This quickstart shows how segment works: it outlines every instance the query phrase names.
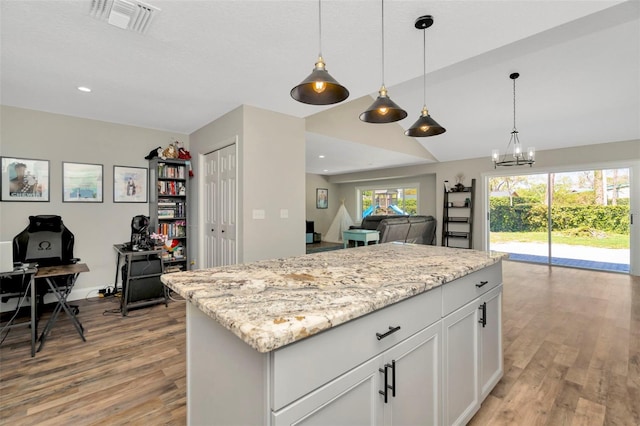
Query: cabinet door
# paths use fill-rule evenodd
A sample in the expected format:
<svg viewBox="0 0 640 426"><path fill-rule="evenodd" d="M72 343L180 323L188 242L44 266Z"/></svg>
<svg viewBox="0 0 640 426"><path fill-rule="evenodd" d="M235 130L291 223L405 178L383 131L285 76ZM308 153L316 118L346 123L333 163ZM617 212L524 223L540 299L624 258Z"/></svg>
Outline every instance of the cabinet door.
<svg viewBox="0 0 640 426"><path fill-rule="evenodd" d="M480 323L481 366L480 371L481 396L483 400L487 396L503 375L502 331L502 284L487 293L481 297L481 303L486 303L486 319L484 328Z"/></svg>
<svg viewBox="0 0 640 426"><path fill-rule="evenodd" d="M299 400L277 412L273 413L273 426L290 425L319 426L332 425L336 426L367 425L382 425L384 404L379 393L384 384L379 368L383 365L383 356L380 355L348 372Z"/></svg>
<svg viewBox="0 0 640 426"><path fill-rule="evenodd" d="M478 341L479 337L480 297L471 302L443 319L443 353L442 357L443 367L443 413L445 425L462 424L469 420L479 407L479 389L478 378L479 364Z"/></svg>
<svg viewBox="0 0 640 426"><path fill-rule="evenodd" d="M389 350L385 355L385 364L395 362L394 371L390 371L388 375L395 374L395 397L389 394L388 402L385 406L384 416L386 425L442 425L441 404L442 367L441 363L442 339L441 323L437 322Z"/></svg>

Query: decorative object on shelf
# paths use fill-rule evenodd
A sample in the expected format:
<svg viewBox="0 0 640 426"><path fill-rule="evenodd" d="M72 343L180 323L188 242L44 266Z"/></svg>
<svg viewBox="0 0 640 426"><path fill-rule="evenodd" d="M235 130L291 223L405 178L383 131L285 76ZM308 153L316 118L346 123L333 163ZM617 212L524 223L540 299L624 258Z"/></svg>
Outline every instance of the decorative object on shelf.
<svg viewBox="0 0 640 426"><path fill-rule="evenodd" d="M319 209L327 209L328 207L328 189L321 188L317 188L316 191L316 208Z"/></svg>
<svg viewBox="0 0 640 426"><path fill-rule="evenodd" d="M522 150L518 135L518 131L516 127L516 101L515 80L519 77L519 73L511 73L509 77L513 82L513 129L511 133L510 139L505 152L502 158L498 149L494 149L492 152L492 160L494 164L494 169L498 166L517 166L528 165L531 167L535 162L535 148L531 147L527 148L526 157ZM507 160L510 147L512 148L512 154L513 159Z"/></svg>
<svg viewBox="0 0 640 426"><path fill-rule="evenodd" d="M332 77L325 68L325 63L322 54L322 21L321 0L318 0L319 42L319 50L318 59L311 74L291 90L290 94L293 99L302 103L314 105L326 105L338 103L348 98L350 92Z"/></svg>
<svg viewBox="0 0 640 426"><path fill-rule="evenodd" d="M455 190L455 192L463 192L465 191L464 178L465 178L463 174L462 173L458 173L460 174L456 175L456 185L454 186Z"/></svg>
<svg viewBox="0 0 640 426"><path fill-rule="evenodd" d="M114 203L146 203L148 191L148 176L146 168L121 166L114 166L113 181L113 185Z"/></svg>
<svg viewBox="0 0 640 426"><path fill-rule="evenodd" d="M103 165L99 164L91 164L62 162L63 202L86 202L103 203Z"/></svg>
<svg viewBox="0 0 640 426"><path fill-rule="evenodd" d="M443 133L447 130L438 124L429 114L426 104L426 30L434 23L432 15L426 15L418 18L415 23L416 28L423 31L423 107L419 118L410 128L405 131L405 136L418 137L426 137L438 135Z"/></svg>
<svg viewBox="0 0 640 426"><path fill-rule="evenodd" d="M44 160L26 159L11 157L2 157L1 165L2 169L0 185L2 201L49 202L49 160Z"/></svg>
<svg viewBox="0 0 640 426"><path fill-rule="evenodd" d="M382 84L379 91L379 95L372 105L364 112L359 116L360 120L370 123L389 123L401 120L407 117L407 112L402 109L389 98L384 82L384 0L381 0L382 8L382 23L381 27L382 43Z"/></svg>

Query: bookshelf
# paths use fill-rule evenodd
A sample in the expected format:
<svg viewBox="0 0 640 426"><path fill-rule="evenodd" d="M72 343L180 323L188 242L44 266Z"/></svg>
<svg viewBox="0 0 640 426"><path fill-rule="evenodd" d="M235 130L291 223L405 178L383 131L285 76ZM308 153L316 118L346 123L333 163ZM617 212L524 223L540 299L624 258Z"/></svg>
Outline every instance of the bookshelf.
<svg viewBox="0 0 640 426"><path fill-rule="evenodd" d="M150 197L149 212L151 231L166 236L169 243L164 246L161 255L165 273L184 271L188 269L187 252L188 174L188 168L185 160L155 158L150 161Z"/></svg>
<svg viewBox="0 0 640 426"><path fill-rule="evenodd" d="M460 188L456 188L452 190L448 190L447 185L445 185L444 193L442 231L442 246L461 248L473 248L473 222L475 198L475 179L472 179L471 186Z"/></svg>

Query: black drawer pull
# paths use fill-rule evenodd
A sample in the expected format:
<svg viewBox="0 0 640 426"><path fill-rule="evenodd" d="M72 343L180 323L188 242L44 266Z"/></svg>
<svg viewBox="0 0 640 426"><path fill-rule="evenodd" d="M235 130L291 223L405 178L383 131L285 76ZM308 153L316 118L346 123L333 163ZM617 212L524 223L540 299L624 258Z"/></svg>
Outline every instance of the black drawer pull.
<svg viewBox="0 0 640 426"><path fill-rule="evenodd" d="M489 283L487 282L489 281L481 281L480 283L475 285L478 288L480 288Z"/></svg>
<svg viewBox="0 0 640 426"><path fill-rule="evenodd" d="M399 326L395 327L389 326L389 331L383 334L377 333L376 334L377 339L380 340L397 331L401 329L401 327Z"/></svg>

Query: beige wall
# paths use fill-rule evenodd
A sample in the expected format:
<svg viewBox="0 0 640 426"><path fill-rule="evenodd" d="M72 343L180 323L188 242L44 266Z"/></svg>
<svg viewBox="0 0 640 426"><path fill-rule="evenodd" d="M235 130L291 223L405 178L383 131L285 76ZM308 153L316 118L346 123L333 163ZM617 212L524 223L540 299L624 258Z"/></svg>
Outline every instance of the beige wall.
<svg viewBox="0 0 640 426"><path fill-rule="evenodd" d="M314 232L321 233L323 238L326 234L334 219L340 206L341 199L338 190L338 185L332 184L328 182L325 176L306 173L306 195L305 199L306 213L306 220L314 221ZM316 208L316 189L323 188L328 189L328 206L325 210Z"/></svg>
<svg viewBox="0 0 640 426"><path fill-rule="evenodd" d="M241 106L190 135L192 156L196 158L237 141L238 163L238 221L237 228L238 262L244 263L267 258L285 257L305 254L304 223L304 196L305 192L304 173L304 120L278 113L248 106ZM198 169L193 183L192 190L193 215L197 215L200 210ZM198 256L197 238L199 234L197 216L193 216L191 221L195 227L192 231L196 264ZM253 219L253 210L265 210L265 219ZM283 209L287 214L287 218L281 218Z"/></svg>
<svg viewBox="0 0 640 426"><path fill-rule="evenodd" d="M103 122L5 106L0 106L0 155L32 159L48 159L50 169L50 202L0 202L0 241L9 241L26 227L30 215L48 214L61 215L66 226L75 234L74 255L89 266L91 271L80 275L74 293L75 297L97 296L97 290L113 284L116 260L113 245L129 240L131 217L140 214L148 215L148 203L113 203L113 165L148 168L148 161L143 158L154 148L161 146L165 147L176 138L188 145L188 135ZM62 161L99 164L103 164L103 203L62 203Z"/></svg>

